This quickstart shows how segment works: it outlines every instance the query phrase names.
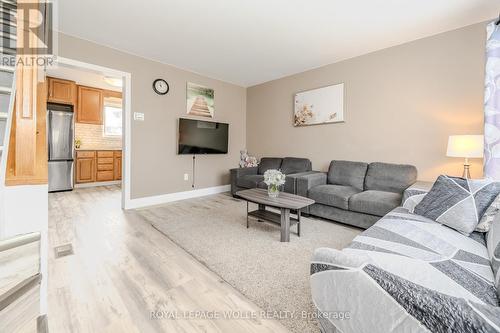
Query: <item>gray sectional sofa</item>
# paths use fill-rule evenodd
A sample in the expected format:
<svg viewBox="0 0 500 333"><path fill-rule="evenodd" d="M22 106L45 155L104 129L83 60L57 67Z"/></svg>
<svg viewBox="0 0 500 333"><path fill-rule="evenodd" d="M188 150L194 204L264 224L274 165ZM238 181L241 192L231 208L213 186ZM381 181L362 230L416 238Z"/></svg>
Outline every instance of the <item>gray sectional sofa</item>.
<svg viewBox="0 0 500 333"><path fill-rule="evenodd" d="M269 157L263 157L257 167L245 168L235 168L230 170L231 186L231 192L233 197L237 191L254 188L267 188L267 186L264 182L264 174L266 170L273 169L281 170L286 176L286 182L284 186L284 191L289 193L296 194L296 179L299 177L311 174L318 173L317 171L312 171L312 165L310 160L305 158L287 157L283 158Z"/></svg>
<svg viewBox="0 0 500 333"><path fill-rule="evenodd" d="M297 177L295 182L296 194L314 199L316 203L309 207L304 213L364 228L369 228L378 220L396 207L400 206L404 191L417 180L417 169L413 166L375 162L370 164L361 162L343 161L333 160L327 173L313 173Z"/></svg>
<svg viewBox="0 0 500 333"><path fill-rule="evenodd" d="M312 297L318 312L319 324L323 333L341 332L345 333L452 332L466 333L473 332L500 332L500 213L496 217L487 233L474 232L467 236L442 224L411 212L424 197L431 186L416 184L405 191L403 206L392 210L374 225L356 237L348 247L342 250L321 247L315 251L311 262L310 277Z"/></svg>

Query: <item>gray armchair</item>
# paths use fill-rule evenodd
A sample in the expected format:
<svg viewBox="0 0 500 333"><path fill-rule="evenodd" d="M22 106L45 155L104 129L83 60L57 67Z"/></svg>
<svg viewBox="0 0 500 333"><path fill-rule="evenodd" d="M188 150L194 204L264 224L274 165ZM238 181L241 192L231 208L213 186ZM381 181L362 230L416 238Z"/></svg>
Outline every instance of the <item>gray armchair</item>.
<svg viewBox="0 0 500 333"><path fill-rule="evenodd" d="M231 182L231 193L234 197L237 191L253 188L267 188L267 186L264 182L264 174L266 170L273 169L281 170L286 176L286 180L284 190L286 192L295 194L297 189L296 182L299 177L311 174L317 173L317 171L312 171L312 165L310 159L292 157L276 158L265 157L261 159L260 163L258 167L244 168L236 168L230 170Z"/></svg>
<svg viewBox="0 0 500 333"><path fill-rule="evenodd" d="M237 191L247 188L253 188L257 187L258 183L263 180L263 176L258 175L258 167L250 167L248 168L238 168L230 169L231 189L231 194L234 196Z"/></svg>

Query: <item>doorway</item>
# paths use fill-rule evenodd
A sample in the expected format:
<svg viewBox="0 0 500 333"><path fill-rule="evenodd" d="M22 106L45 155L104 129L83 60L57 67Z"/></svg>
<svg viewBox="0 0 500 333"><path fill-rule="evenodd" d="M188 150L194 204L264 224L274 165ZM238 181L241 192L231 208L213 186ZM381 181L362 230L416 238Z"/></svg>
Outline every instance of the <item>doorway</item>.
<svg viewBox="0 0 500 333"><path fill-rule="evenodd" d="M47 69L49 96L49 114L51 107L56 109L58 104L69 103L60 98L73 98L74 124L72 144L74 148L73 161L71 176L73 183L72 187L65 186L67 189L97 186L121 186L121 207L127 210L130 200L130 182L131 124L130 120L131 110L131 73L60 57L57 60L57 66ZM49 184L52 178L60 177L61 173L57 173L58 168L51 168L55 171L49 174ZM72 88L74 97L68 97L68 93ZM74 88L65 85L74 83ZM49 135L49 152L51 147ZM55 144L51 149L56 149Z"/></svg>

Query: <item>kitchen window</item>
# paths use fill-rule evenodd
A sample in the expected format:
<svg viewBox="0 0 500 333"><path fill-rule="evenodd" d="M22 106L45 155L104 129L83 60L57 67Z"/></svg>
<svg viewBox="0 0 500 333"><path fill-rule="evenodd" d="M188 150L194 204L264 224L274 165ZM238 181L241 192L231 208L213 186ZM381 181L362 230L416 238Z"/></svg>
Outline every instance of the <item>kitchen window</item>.
<svg viewBox="0 0 500 333"><path fill-rule="evenodd" d="M104 103L104 136L122 136L122 106L121 99L113 98L105 98Z"/></svg>

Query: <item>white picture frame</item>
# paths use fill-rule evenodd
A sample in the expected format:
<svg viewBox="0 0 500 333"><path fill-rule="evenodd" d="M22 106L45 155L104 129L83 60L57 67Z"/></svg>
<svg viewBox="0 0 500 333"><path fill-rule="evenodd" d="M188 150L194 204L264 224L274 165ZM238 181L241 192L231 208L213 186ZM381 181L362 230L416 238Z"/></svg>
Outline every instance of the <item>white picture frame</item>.
<svg viewBox="0 0 500 333"><path fill-rule="evenodd" d="M296 93L294 97L294 116L293 123L295 127L333 123L340 123L345 122L344 111L344 83L337 84L310 90Z"/></svg>

